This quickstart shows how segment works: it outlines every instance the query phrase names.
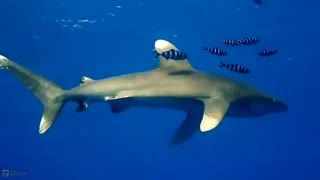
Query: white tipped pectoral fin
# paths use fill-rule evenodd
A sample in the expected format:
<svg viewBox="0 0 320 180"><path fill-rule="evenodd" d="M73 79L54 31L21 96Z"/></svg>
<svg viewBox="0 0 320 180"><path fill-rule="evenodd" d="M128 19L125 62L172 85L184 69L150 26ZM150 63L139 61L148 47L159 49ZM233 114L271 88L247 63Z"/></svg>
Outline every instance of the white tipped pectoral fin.
<svg viewBox="0 0 320 180"><path fill-rule="evenodd" d="M200 126L200 131L202 132L206 132L211 130L217 127L224 117L229 107L229 103L222 99L207 99L209 100L204 100L205 108Z"/></svg>
<svg viewBox="0 0 320 180"><path fill-rule="evenodd" d="M209 116L205 114L204 115L200 125L200 131L202 132L206 132L211 130L218 126L219 122L220 123L222 119L221 117L214 117L209 115Z"/></svg>

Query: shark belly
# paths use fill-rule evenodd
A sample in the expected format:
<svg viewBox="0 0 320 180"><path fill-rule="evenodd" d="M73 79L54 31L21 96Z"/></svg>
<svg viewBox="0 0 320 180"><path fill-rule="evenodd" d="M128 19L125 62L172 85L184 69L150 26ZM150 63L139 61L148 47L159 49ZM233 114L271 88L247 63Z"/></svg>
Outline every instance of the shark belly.
<svg viewBox="0 0 320 180"><path fill-rule="evenodd" d="M202 101L196 99L190 98L185 98L165 97L155 97L151 98L139 97L134 97L132 98L126 98L117 100L113 100L109 101L111 108L117 108L117 111L122 111L130 107L142 107L161 108L170 109L186 111L186 112L193 109L193 108L197 108L197 106L201 106L203 105Z"/></svg>

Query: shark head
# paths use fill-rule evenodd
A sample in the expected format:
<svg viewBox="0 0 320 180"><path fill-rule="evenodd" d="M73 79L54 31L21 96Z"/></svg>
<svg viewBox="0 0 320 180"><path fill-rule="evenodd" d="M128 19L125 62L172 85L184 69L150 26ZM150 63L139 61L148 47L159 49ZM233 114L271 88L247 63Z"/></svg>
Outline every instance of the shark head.
<svg viewBox="0 0 320 180"><path fill-rule="evenodd" d="M288 105L283 102L277 99L270 97L264 97L262 98L258 98L252 102L251 109L257 113L266 114L276 113L285 112L288 110Z"/></svg>
<svg viewBox="0 0 320 180"><path fill-rule="evenodd" d="M279 100L272 97L265 97L261 96L263 97L251 97L241 98L231 103L231 105L228 114L229 116L246 117L252 117L263 116L269 114L284 112L288 111L288 107L287 104Z"/></svg>

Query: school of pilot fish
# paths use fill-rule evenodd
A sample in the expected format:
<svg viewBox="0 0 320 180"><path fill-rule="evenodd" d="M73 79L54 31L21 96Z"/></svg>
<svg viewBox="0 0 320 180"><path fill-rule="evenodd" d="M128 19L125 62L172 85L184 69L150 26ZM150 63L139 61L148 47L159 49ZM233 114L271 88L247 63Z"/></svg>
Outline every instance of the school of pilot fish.
<svg viewBox="0 0 320 180"><path fill-rule="evenodd" d="M242 45L247 47L250 46L255 45L261 42L259 38L257 37L245 37L241 39L228 39L220 38L219 42L227 46L237 47ZM247 67L244 65L238 64L226 63L222 61L220 61L219 68L224 68L230 71L241 74L250 74L251 70ZM224 49L217 46L210 47L206 46L202 46L202 51L204 52L208 52L213 55L220 56L227 56L229 53L225 50ZM269 57L274 55L278 53L278 50L273 48L267 47L262 49L257 53L258 56L263 57Z"/></svg>

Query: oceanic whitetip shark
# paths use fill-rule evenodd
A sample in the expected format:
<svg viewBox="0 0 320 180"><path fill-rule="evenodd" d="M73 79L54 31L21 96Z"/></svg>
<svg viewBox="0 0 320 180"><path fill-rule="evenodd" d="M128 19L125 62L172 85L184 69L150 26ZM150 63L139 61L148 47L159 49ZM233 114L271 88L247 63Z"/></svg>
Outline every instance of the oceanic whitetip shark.
<svg viewBox="0 0 320 180"><path fill-rule="evenodd" d="M172 138L171 143L176 144L182 143L188 139L198 130L202 132L207 132L215 128L226 116L239 117L256 117L274 113L284 112L288 110L287 105L283 102L258 90L253 87L219 75L202 72L192 67L189 62L187 56L179 56L183 59L175 59L162 54L173 49L176 52L180 52L175 45L165 40L157 40L155 43L155 50L158 56L159 64L157 68L149 71L128 74L97 80L82 76L80 85L68 90L63 89L51 81L0 55L0 65L1 69L7 70L19 80L41 101L44 106L44 112L40 123L39 132L41 134L45 133L53 124L66 102L72 101L79 104L77 111L80 112L86 110L93 102L100 102L109 103L112 112L116 113L121 112L133 106L143 106L168 108L181 110L186 113L186 117Z"/></svg>

